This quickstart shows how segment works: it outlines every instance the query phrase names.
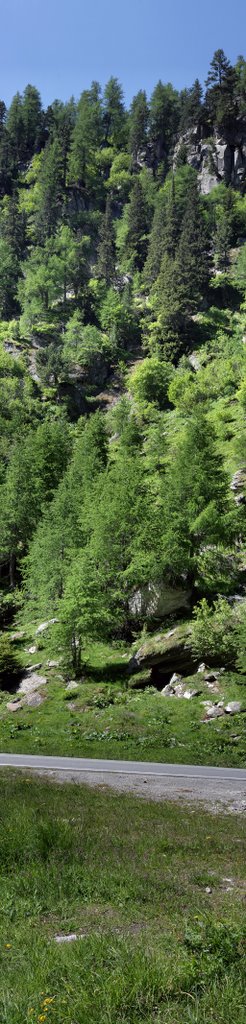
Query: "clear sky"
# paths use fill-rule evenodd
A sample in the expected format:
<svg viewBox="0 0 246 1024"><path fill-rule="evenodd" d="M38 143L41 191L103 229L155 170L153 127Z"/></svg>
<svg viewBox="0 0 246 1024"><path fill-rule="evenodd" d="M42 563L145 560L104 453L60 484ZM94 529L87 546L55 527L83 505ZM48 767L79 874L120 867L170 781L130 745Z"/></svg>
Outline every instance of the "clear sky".
<svg viewBox="0 0 246 1024"><path fill-rule="evenodd" d="M55 98L67 99L73 94L77 100L83 88L88 87L94 78L104 85L111 75L118 77L123 87L127 104L140 87L145 88L149 96L159 77L164 82L170 81L178 88L191 85L197 76L202 82L206 76L211 57L215 49L222 47L232 62L244 51L246 20L246 0L237 0L236 4L228 0L160 0L86 0L1 0L1 75L0 97L8 104L18 88L21 92L29 81L39 88L45 106Z"/></svg>

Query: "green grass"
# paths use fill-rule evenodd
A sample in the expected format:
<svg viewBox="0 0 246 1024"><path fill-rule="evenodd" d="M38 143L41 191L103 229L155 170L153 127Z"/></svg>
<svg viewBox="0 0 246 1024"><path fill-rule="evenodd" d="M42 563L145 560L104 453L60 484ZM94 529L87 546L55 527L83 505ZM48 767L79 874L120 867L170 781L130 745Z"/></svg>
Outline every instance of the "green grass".
<svg viewBox="0 0 246 1024"><path fill-rule="evenodd" d="M24 707L15 713L8 711L7 704L14 697L8 693L0 692L0 752L34 753L116 759L223 765L246 767L246 743L245 714L224 717L205 724L201 721L205 711L201 700L208 699L219 700L223 695L227 700L239 700L246 709L246 678L234 673L224 673L220 679L220 694L213 695L207 688L200 674L186 679L187 685L202 692L192 700L165 698L152 686L142 689L134 688L149 674L145 672L130 678L127 672L130 651L123 643L121 647L98 643L87 648L85 668L77 691L66 692L66 676L60 667L49 670L46 660L58 653L49 651L49 640L42 636L37 639L38 651L31 656L26 649L33 639L33 632L18 645L22 665L41 663L40 674L46 676L48 682L40 691L46 699L37 709Z"/></svg>
<svg viewBox="0 0 246 1024"><path fill-rule="evenodd" d="M243 819L230 816L210 816L202 810L179 809L175 805L151 803L79 786L57 784L1 773L0 812L0 862L1 890L0 957L1 964L0 1015L1 1024L43 1024L43 1018L51 1024L162 1024L199 1024L234 1021L245 1024L243 990L245 962L245 925L244 918L246 885ZM56 945L55 934L81 933L84 937L68 945Z"/></svg>
<svg viewBox="0 0 246 1024"><path fill-rule="evenodd" d="M39 650L28 661L43 663L39 673L47 677L49 683L41 690L46 700L36 709L26 707L14 713L8 711L7 704L11 697L8 693L0 693L0 750L5 752L36 753L91 757L225 765L244 767L246 763L246 743L245 714L229 716L204 724L201 720L204 714L203 699L212 699L200 675L187 679L187 686L203 690L200 696L188 701L184 699L164 698L153 686L142 690L127 688L137 681L137 676L129 680L126 671L129 653L126 648L118 649L99 644L88 650L85 672L77 692L66 692L66 681L59 669L49 670L46 663L48 655L42 639ZM246 691L245 678L235 674L224 673L220 682L221 694L212 696L217 701L222 695L228 700L238 699L246 709ZM27 664L27 655L22 651L23 664Z"/></svg>

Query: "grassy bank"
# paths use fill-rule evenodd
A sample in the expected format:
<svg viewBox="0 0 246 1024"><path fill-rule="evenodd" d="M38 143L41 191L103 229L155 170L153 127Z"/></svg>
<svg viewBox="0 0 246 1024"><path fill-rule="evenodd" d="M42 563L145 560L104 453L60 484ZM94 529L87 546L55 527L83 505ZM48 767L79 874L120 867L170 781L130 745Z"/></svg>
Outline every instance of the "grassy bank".
<svg viewBox="0 0 246 1024"><path fill-rule="evenodd" d="M236 1020L244 1024L245 925L244 920L246 881L243 819L234 817L210 816L202 811L181 810L174 805L147 803L128 797L90 791L83 787L55 785L37 780L1 774L0 811L1 826L0 837L1 904L0 941L1 977L0 1014L1 1024L45 1024L136 1024L140 1021L150 1024L206 1024ZM71 933L83 936L70 944L57 944L54 937Z"/></svg>
<svg viewBox="0 0 246 1024"><path fill-rule="evenodd" d="M199 695L192 700L165 698L152 686L144 690L130 689L138 680L138 676L129 680L126 671L129 650L123 647L119 650L96 644L87 653L87 662L83 677L76 690L67 691L67 681L58 668L48 668L48 652L41 642L38 651L31 656L26 654L24 640L22 653L23 665L33 661L41 664L38 674L46 677L47 683L38 689L44 700L39 707L23 706L13 713L7 707L12 695L5 693L0 694L0 751L36 753L106 758L166 761L185 763L225 765L244 767L246 762L246 743L245 714L228 715L205 724L202 720L205 713L204 700L238 700L246 709L246 692L245 677L225 672L219 681L219 692L214 694L209 691L200 674L187 679L187 686L199 690Z"/></svg>

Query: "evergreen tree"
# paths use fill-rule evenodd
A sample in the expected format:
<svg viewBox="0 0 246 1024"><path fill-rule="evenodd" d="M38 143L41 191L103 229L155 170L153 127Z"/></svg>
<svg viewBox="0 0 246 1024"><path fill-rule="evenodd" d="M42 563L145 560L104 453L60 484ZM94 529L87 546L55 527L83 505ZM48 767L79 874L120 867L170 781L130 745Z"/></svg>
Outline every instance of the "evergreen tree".
<svg viewBox="0 0 246 1024"><path fill-rule="evenodd" d="M202 87L198 79L196 79L193 85L190 89L185 89L181 91L180 96L181 113L180 122L180 130L185 131L190 128L199 127L201 123L203 114L203 106L202 102L203 98L203 92Z"/></svg>
<svg viewBox="0 0 246 1024"><path fill-rule="evenodd" d="M235 95L236 85L236 73L230 62L226 57L222 49L218 49L214 54L206 82L206 87L205 106L209 122L213 124L228 126L233 118L236 114Z"/></svg>
<svg viewBox="0 0 246 1024"><path fill-rule="evenodd" d="M76 121L76 107L74 99L72 98L65 104L57 100L48 109L46 116L46 126L47 124L50 139L57 138L61 149L63 170L63 187L65 190L67 183L68 158L70 150L72 137Z"/></svg>
<svg viewBox="0 0 246 1024"><path fill-rule="evenodd" d="M148 234L150 223L149 213L143 191L141 182L138 177L135 182L130 196L130 200L127 212L127 232L125 244L126 255L130 258L132 264L136 269L142 271L147 254Z"/></svg>
<svg viewBox="0 0 246 1024"><path fill-rule="evenodd" d="M126 115L123 98L123 91L121 86L116 78L111 77L105 87L103 99L103 117L104 143L111 145L117 150L121 148L126 142Z"/></svg>
<svg viewBox="0 0 246 1024"><path fill-rule="evenodd" d="M182 313L185 319L196 311L208 284L209 272L208 241L205 222L203 216L197 182L193 180L190 184L187 200L186 210L183 221L177 257L177 272Z"/></svg>
<svg viewBox="0 0 246 1024"><path fill-rule="evenodd" d="M22 98L19 92L17 92L13 99L8 111L6 123L13 163L14 167L20 163L23 159L25 154L25 132L23 116L23 107Z"/></svg>
<svg viewBox="0 0 246 1024"><path fill-rule="evenodd" d="M91 196L96 194L98 189L96 156L96 152L102 143L103 137L103 116L100 86L95 82L93 82L90 90L85 90L82 94L80 98L77 110L77 115L71 143L71 149L69 163L69 175L71 182L76 184L82 193L86 204Z"/></svg>
<svg viewBox="0 0 246 1024"><path fill-rule="evenodd" d="M214 431L201 409L197 409L187 424L183 440L179 440L178 448L170 453L170 463L164 482L164 511L163 516L164 526L163 539L164 567L170 578L177 578L184 573L193 581L196 573L196 562L202 544L213 544L227 539L233 527L230 511L228 483L224 472L222 459L218 452Z"/></svg>
<svg viewBox="0 0 246 1024"><path fill-rule="evenodd" d="M140 90L133 99L130 109L129 118L129 150L132 156L133 166L138 165L138 158L145 159L148 141L148 126L149 110L145 91Z"/></svg>
<svg viewBox="0 0 246 1024"><path fill-rule="evenodd" d="M179 236L179 219L175 196L175 182L174 175L172 175L171 187L166 207L166 212L163 235L163 249L167 256L174 260Z"/></svg>
<svg viewBox="0 0 246 1024"><path fill-rule="evenodd" d="M99 240L97 258L97 276L105 280L107 287L111 285L115 277L115 271L116 251L112 215L112 207L110 197L107 197L105 214L103 216L99 233Z"/></svg>
<svg viewBox="0 0 246 1024"><path fill-rule="evenodd" d="M41 99L38 90L33 86L29 84L25 88L22 101L22 115L24 134L24 154L25 160L30 160L34 153L39 150L40 145L42 138L43 121Z"/></svg>
<svg viewBox="0 0 246 1024"><path fill-rule="evenodd" d="M161 345L164 351L164 357L175 361L182 352L185 347L183 310L181 301L177 260L171 258L165 253L162 259L160 271L156 281L153 285L152 289L151 302L157 319L156 324L156 328L157 340Z"/></svg>
<svg viewBox="0 0 246 1024"><path fill-rule="evenodd" d="M236 81L236 96L240 115L245 116L246 112L246 62L243 56L241 54L237 60L235 67Z"/></svg>
<svg viewBox="0 0 246 1024"><path fill-rule="evenodd" d="M158 164L162 162L165 171L167 170L170 151L174 141L178 127L180 114L179 97L177 92L169 82L166 86L160 80L152 93L150 103L149 126L149 138L152 155L152 160L154 171L156 172Z"/></svg>

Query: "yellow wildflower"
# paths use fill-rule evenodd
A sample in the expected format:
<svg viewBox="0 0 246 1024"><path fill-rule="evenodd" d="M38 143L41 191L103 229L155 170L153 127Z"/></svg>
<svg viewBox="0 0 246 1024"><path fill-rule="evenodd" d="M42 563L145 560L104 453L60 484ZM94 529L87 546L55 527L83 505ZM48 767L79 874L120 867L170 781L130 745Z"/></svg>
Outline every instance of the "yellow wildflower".
<svg viewBox="0 0 246 1024"><path fill-rule="evenodd" d="M6 949L8 949L12 948L10 943L6 943L5 946Z"/></svg>
<svg viewBox="0 0 246 1024"><path fill-rule="evenodd" d="M55 997L54 996L52 997L46 997L44 1001L44 1007L47 1003L48 1005L51 1004L53 1002Z"/></svg>
<svg viewBox="0 0 246 1024"><path fill-rule="evenodd" d="M42 1014L38 1016L38 1020L39 1024L43 1024L43 1023L46 1019L45 1014Z"/></svg>

